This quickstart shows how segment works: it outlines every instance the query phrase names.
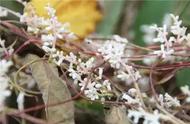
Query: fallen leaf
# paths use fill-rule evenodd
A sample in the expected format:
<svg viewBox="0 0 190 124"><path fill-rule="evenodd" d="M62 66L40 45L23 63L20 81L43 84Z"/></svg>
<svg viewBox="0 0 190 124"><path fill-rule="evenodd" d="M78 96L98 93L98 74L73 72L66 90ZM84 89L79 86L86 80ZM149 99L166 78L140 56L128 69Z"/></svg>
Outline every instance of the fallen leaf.
<svg viewBox="0 0 190 124"><path fill-rule="evenodd" d="M42 94L43 100L46 105L63 102L64 101L72 98L69 91L65 83L58 75L58 71L56 67L54 65L42 60L41 60L34 63L29 66L31 70L33 78L34 78L37 83L38 87ZM47 107L46 110L46 115L48 122L52 123L61 124L74 124L74 107L73 102L69 102L67 103L51 107ZM40 59L38 56L30 54L28 54L25 58L24 60L26 63L31 62L31 61Z"/></svg>

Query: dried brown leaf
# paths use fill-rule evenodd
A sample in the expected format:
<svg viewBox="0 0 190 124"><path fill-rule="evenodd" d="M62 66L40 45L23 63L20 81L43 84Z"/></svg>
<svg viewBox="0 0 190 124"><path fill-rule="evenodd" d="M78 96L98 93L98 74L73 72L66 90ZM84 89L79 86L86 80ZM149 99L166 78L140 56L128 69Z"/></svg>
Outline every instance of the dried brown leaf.
<svg viewBox="0 0 190 124"><path fill-rule="evenodd" d="M56 67L52 64L47 63L49 62L43 61L39 61L30 65L30 66L32 73L33 76L43 96L42 95L45 104L47 105L51 104L58 103L62 102L66 100L71 99L71 96L69 91L65 83L58 75L58 71ZM46 115L48 122L59 124L74 124L74 107L73 102L69 102L67 103L51 107L47 107L46 110ZM38 56L32 55L30 54L25 57L24 61L28 63L29 62L40 59Z"/></svg>

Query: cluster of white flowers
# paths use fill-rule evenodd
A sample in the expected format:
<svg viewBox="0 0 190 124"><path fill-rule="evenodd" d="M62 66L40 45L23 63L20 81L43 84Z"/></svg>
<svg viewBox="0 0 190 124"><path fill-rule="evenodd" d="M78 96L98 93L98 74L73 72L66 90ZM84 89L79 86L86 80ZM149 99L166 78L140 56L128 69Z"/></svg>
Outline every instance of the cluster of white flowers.
<svg viewBox="0 0 190 124"><path fill-rule="evenodd" d="M155 42L159 42L161 43L160 48L160 50L154 51L154 54L158 54L156 55L163 57L161 58L165 58L169 56L174 53L174 49L172 48L173 44L172 40L173 40L174 37L170 37L169 41L167 37L167 36L169 33L167 31L167 26L165 25L162 27L157 27L157 25L155 25L151 27L156 30L158 32L157 37L152 40Z"/></svg>
<svg viewBox="0 0 190 124"><path fill-rule="evenodd" d="M153 24L145 24L141 26L140 29L144 34L143 37L144 42L149 45L150 45L154 44L153 40L156 36L156 33L154 28L152 28L152 25L155 25ZM166 27L170 27L172 23L172 21L171 17L169 13L166 13L164 16L163 21L162 19L162 24L168 26Z"/></svg>
<svg viewBox="0 0 190 124"><path fill-rule="evenodd" d="M126 49L126 44L128 43L127 39L117 36L119 35L114 35L112 39L105 42L102 47L101 46L98 50L104 58L104 60L109 62L111 66L112 67L118 69L120 68L121 64L121 63L125 60L121 58L124 57L125 47Z"/></svg>
<svg viewBox="0 0 190 124"><path fill-rule="evenodd" d="M43 43L42 49L53 56L50 56L55 58L53 59L56 64L59 65L63 62L63 53L60 51L56 50L55 45L57 40L62 39L60 40L65 40L67 41L76 39L76 37L73 33L68 30L69 24L67 23L63 24L59 22L55 14L56 13L55 9L51 8L48 4L48 6L44 8L46 9L48 14L49 18L40 17L35 14L35 11L33 12L34 14L29 15L27 12L24 13L20 19L21 22L23 22L27 23L28 28L27 31L36 34L41 35L41 40Z"/></svg>
<svg viewBox="0 0 190 124"><path fill-rule="evenodd" d="M4 59L0 59L0 111L2 111L4 107L4 102L6 98L6 97L10 96L11 92L8 88L9 86L9 79L7 75L8 69L9 71L10 66L12 66L12 61L11 61ZM8 54L13 52L13 49L10 49L9 47L9 49L5 47L5 40L0 39L0 56L4 55L5 53Z"/></svg>
<svg viewBox="0 0 190 124"><path fill-rule="evenodd" d="M10 96L11 92L11 91L7 89L9 85L8 83L9 81L8 75L7 77L6 73L7 73L9 68L12 64L12 62L10 61L8 61L4 59L3 59L1 60L0 61L0 111L2 111L4 107L4 102L6 98L6 97Z"/></svg>
<svg viewBox="0 0 190 124"><path fill-rule="evenodd" d="M118 73L117 78L118 78L126 82L126 83L135 82L139 79L141 78L141 76L138 70L137 70L133 67L128 65L124 65L124 68L123 69L118 71Z"/></svg>
<svg viewBox="0 0 190 124"><path fill-rule="evenodd" d="M152 30L153 28L157 33L157 35L154 39L153 37L153 42L160 42L160 50L154 51L154 54L156 54L164 59L168 58L167 57L172 55L175 51L173 48L173 45L176 44L180 44L187 39L188 33L186 36L186 32L187 28L183 26L181 26L183 21L179 20L179 16L175 16L172 14L170 14L170 16L173 22L172 24L168 26L169 25L164 24L163 27L159 27L156 25L152 26Z"/></svg>
<svg viewBox="0 0 190 124"><path fill-rule="evenodd" d="M181 86L181 90L183 94L187 96L186 101L188 103L190 103L190 90L188 85L186 85L182 87Z"/></svg>
<svg viewBox="0 0 190 124"><path fill-rule="evenodd" d="M24 94L25 96L24 92L20 92L18 96L17 97L17 101L18 109L21 110L19 111L24 110Z"/></svg>
<svg viewBox="0 0 190 124"><path fill-rule="evenodd" d="M102 57L104 61L109 63L110 67L114 69L114 75L119 79L126 82L128 84L135 83L135 88L128 89L128 92L122 92L119 100L132 106L131 109L137 109L135 110L128 110L128 117L136 124L140 121L144 124L160 124L160 120L161 114L159 115L158 111L154 111L154 113L149 113L145 110L147 103L153 100L154 104L156 99L148 97L147 93L143 93L142 88L137 86L142 86L146 87L145 90L149 90L149 78L144 75L143 79L138 69L133 66L132 60L136 60L136 58L141 58L141 55L133 57L127 52L132 49L128 49L127 44L133 49L134 45L129 44L127 39L114 34L110 39L105 41L103 44L97 43L95 47L90 38L84 41L92 46L96 56L90 57L83 55L83 52L75 54L71 52L67 55L62 51L56 49L56 42L60 40L67 42L68 41L73 41L78 37L68 29L69 25L68 23L63 24L59 22L56 16L56 10L49 6L44 7L47 11L47 18L38 16L35 12L35 8L29 7L32 12L25 12L20 18L20 22L27 23L27 31L39 38L42 42L42 49L48 54L49 60L51 60L57 65L66 70L66 76L70 77L75 85L83 92L85 96L91 100L101 100L103 101L113 95L113 93L110 80L104 74L104 70L103 66L98 59ZM184 45L184 43L190 46L190 33L186 34L187 27L182 26L182 22L179 18L179 16L175 16L171 14L169 19L168 15L165 23L161 28L155 25L148 29L146 25L142 27L142 30L148 34L143 37L148 44L157 43L160 45L159 50L154 51L153 59L143 60L148 64L155 62L160 57L165 60L178 51L174 49L174 45ZM12 94L9 87L9 78L7 74L13 63L5 59L0 59L0 112L4 109L5 99ZM170 96L168 93L158 95L158 103L167 110L171 110L172 108L181 106L180 101L175 97ZM0 39L0 57L6 55L11 55L13 51L12 47L6 48L5 45L5 40ZM17 98L18 110L24 110L24 101L25 93L21 91ZM188 86L185 86L180 89L187 97L185 102L190 103L190 91ZM7 11L0 7L0 17L7 15ZM16 1L22 2L22 0L18 0ZM150 108L152 104L148 105Z"/></svg>
<svg viewBox="0 0 190 124"><path fill-rule="evenodd" d="M137 92L137 89L133 88L130 88L127 92L123 93L121 97L121 100L124 100L124 102L130 105L134 105L137 107L135 108L142 109L143 105L143 104L140 99L140 97ZM143 99L146 98L147 99L148 98L146 94L146 93L141 92L141 95Z"/></svg>
<svg viewBox="0 0 190 124"><path fill-rule="evenodd" d="M111 40L106 41L98 50L99 53L103 56L104 60L109 62L111 66L112 67L118 70L117 75L118 73L117 77L124 81L131 80L132 82L136 81L140 78L141 78L139 71L135 70L132 66L126 65L126 64L128 61L126 57L128 54L126 56L125 50L126 52L126 47L128 42L127 39L121 37L117 35L114 35Z"/></svg>
<svg viewBox="0 0 190 124"><path fill-rule="evenodd" d="M143 122L140 123L145 124L160 124L160 120L159 122L160 117L158 113L156 112L155 111L152 115L152 113L147 113L149 112L142 111L128 110L128 117L132 120L133 124L138 124L140 121L140 119L144 119Z"/></svg>
<svg viewBox="0 0 190 124"><path fill-rule="evenodd" d="M94 100L102 98L101 100L103 100L105 99L101 96L104 96L104 91L105 93L111 91L111 85L109 81L107 80L102 81L104 82L93 82L87 85L86 89L84 90L84 94L89 98L92 100Z"/></svg>
<svg viewBox="0 0 190 124"><path fill-rule="evenodd" d="M2 54L11 55L12 54L14 50L11 46L8 48L5 47L5 40L4 40L0 38L0 56Z"/></svg>
<svg viewBox="0 0 190 124"><path fill-rule="evenodd" d="M92 73L94 74L92 75L94 76L88 77L92 72L91 72L94 66L95 68L94 60L95 62L95 58L92 57L84 61L80 58L79 58L71 52L68 55L64 56L62 55L64 61L68 62L69 64L67 71L68 72L70 77L71 77L76 85L80 86L80 89L85 91L84 92L85 96L86 96L92 100L103 98L100 96L104 96L106 93L111 91L111 85L109 81L107 80L103 80L103 68L100 67L96 69L97 73L97 74Z"/></svg>
<svg viewBox="0 0 190 124"><path fill-rule="evenodd" d="M140 102L140 101L141 100L136 97L134 98L126 93L123 94L121 99L124 100L126 100L126 103L129 104L138 104L139 106Z"/></svg>
<svg viewBox="0 0 190 124"><path fill-rule="evenodd" d="M52 42L56 40L57 39L62 39L66 36L69 36L70 31L68 29L68 23L63 24L59 22L55 14L56 13L55 9L51 8L49 5L43 9L46 9L48 14L49 18L40 17L36 14L34 9L30 11L33 11L28 13L26 12L21 16L20 21L26 23L28 27L27 31L36 34L41 34L42 39L44 39L44 41L50 41ZM46 35L48 36L43 36Z"/></svg>
<svg viewBox="0 0 190 124"><path fill-rule="evenodd" d="M78 57L76 56L71 52L70 54L65 57L65 61L66 60L68 61L70 65L69 66L68 73L69 71L69 76L72 77L73 81L74 79L75 84L79 82L81 82L80 86L85 86L81 83L85 83L84 84L87 82L83 82L82 77L82 75L87 75L91 72L90 71L94 65L93 66L94 58L91 58L89 59L85 62L84 62L80 59L76 58Z"/></svg>
<svg viewBox="0 0 190 124"><path fill-rule="evenodd" d="M128 90L128 92L123 94L121 99L124 100L126 100L126 103L132 105L139 105L135 107L138 110L128 110L128 116L134 124L138 124L139 122L143 124L159 124L161 123L160 120L165 119L167 119L162 117L165 115L160 114L157 109L152 113L145 111L137 94L137 90L133 88L132 88ZM167 93L163 94L165 95L160 94L158 100L160 104L160 105L168 110L168 109L172 109L174 107L180 107L180 101L175 98L174 98ZM183 87L182 88L182 92L188 96L189 93L190 95L190 92L187 86ZM142 93L142 97L148 100L148 98L151 102L151 100L155 101L154 98L146 97L148 96L144 93Z"/></svg>
<svg viewBox="0 0 190 124"><path fill-rule="evenodd" d="M162 106L168 109L174 107L179 107L180 106L180 102L176 97L174 98L167 93L163 94L165 95L160 94L158 98L159 101L161 106Z"/></svg>
<svg viewBox="0 0 190 124"><path fill-rule="evenodd" d="M28 32L30 32L36 34L41 35L41 40L43 43L42 49L47 53L53 58L53 63L54 61L59 67L64 60L64 57L63 52L58 50L55 48L56 42L57 41L61 39L61 40L65 40L68 41L76 39L76 37L73 33L68 30L69 24L67 23L63 24L59 22L55 14L56 13L55 9L51 8L48 4L48 6L44 8L46 9L48 14L49 18L40 17L36 15L34 11L33 13L35 14L30 15L27 12L23 14L21 18L20 19L21 22L23 22L27 23L28 28Z"/></svg>
<svg viewBox="0 0 190 124"><path fill-rule="evenodd" d="M67 23L64 24L60 23L55 15L56 12L55 9L54 9L49 6L46 7L46 8L50 17L50 19L46 19L46 20L48 23L47 27L45 27L42 35L41 36L41 40L42 40L44 44L43 43L42 49L46 52L50 54L53 59L54 62L59 66L60 66L62 62L63 62L65 58L62 51L57 50L55 47L55 45L56 41L60 39L65 40L67 41L76 39L76 37L73 33L68 30L69 24Z"/></svg>
<svg viewBox="0 0 190 124"><path fill-rule="evenodd" d="M8 11L3 8L0 6L0 17L4 17L8 15Z"/></svg>

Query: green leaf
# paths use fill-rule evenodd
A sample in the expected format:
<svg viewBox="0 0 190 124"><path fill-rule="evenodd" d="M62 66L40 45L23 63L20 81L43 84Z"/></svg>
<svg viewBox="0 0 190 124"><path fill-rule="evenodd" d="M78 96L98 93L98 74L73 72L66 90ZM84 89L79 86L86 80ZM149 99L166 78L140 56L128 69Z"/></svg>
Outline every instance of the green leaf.
<svg viewBox="0 0 190 124"><path fill-rule="evenodd" d="M176 1L173 7L174 13L174 14L179 15L181 20L182 20L184 25L190 25L190 1L188 0L186 1Z"/></svg>
<svg viewBox="0 0 190 124"><path fill-rule="evenodd" d="M180 86L189 85L190 87L190 68L184 68L186 69L182 69L178 71L176 75L177 85Z"/></svg>
<svg viewBox="0 0 190 124"><path fill-rule="evenodd" d="M23 5L19 3L14 0L0 0L0 6L7 8L15 12L19 13L23 13L24 6ZM15 16L14 15L9 13L8 16L3 18L3 19L12 20L19 20L19 18Z"/></svg>
<svg viewBox="0 0 190 124"><path fill-rule="evenodd" d="M14 0L0 0L0 6L2 6L12 10L16 12L22 13L24 8L25 7L16 1Z"/></svg>
<svg viewBox="0 0 190 124"><path fill-rule="evenodd" d="M84 109L88 109L98 113L98 114L102 114L103 116L103 112L104 106L103 105L99 103L94 103L96 102L92 103L94 102L90 103L89 101L83 100L79 100L75 103L76 107Z"/></svg>
<svg viewBox="0 0 190 124"><path fill-rule="evenodd" d="M101 23L98 25L97 29L97 33L98 33L104 36L111 35L113 33L115 26L116 26L119 19L121 13L124 6L125 0L111 0L109 1L104 1L104 5L105 5L103 9L104 9L104 17Z"/></svg>

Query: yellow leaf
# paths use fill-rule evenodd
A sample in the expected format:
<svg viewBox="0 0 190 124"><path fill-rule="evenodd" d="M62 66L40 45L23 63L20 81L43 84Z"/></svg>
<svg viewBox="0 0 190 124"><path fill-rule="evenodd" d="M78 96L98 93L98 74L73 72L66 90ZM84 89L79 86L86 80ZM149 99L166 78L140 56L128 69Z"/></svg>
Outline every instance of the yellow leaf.
<svg viewBox="0 0 190 124"><path fill-rule="evenodd" d="M70 23L70 30L78 35L78 36L83 38L94 31L95 31L96 23L100 20L102 16L100 11L97 7L98 4L96 0L31 0L31 4L34 8L36 12L39 16L48 17L47 12L45 9L45 6L49 5L48 4L56 10L56 16L57 16L59 21L63 23L67 22Z"/></svg>

